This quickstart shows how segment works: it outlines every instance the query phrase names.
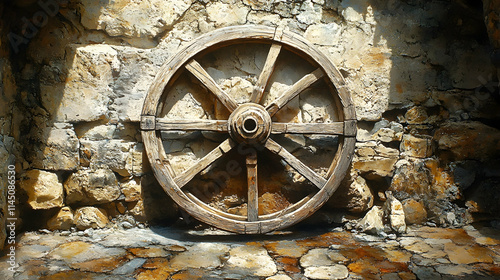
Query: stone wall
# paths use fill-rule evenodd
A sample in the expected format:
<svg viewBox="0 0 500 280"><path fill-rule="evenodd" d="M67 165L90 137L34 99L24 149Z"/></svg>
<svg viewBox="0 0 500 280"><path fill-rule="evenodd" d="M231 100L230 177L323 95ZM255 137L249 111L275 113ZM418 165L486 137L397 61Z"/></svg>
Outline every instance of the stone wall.
<svg viewBox="0 0 500 280"><path fill-rule="evenodd" d="M17 216L17 213L14 215L8 211L8 202L13 200L7 196L8 194L9 181L13 183L12 178L9 178L9 170L14 171L8 166L13 166L15 163L14 151L19 148L12 134L12 125L14 114L12 109L15 99L17 89L10 57L9 47L7 37L9 28L7 20L2 16L0 20L0 107L2 108L0 111L0 250L4 245L4 241L7 236L6 228L7 222L6 220L9 216ZM4 14L4 5L0 2L0 14ZM15 167L18 172L21 170L20 165Z"/></svg>
<svg viewBox="0 0 500 280"><path fill-rule="evenodd" d="M498 215L500 161L496 160L500 152L498 72L490 57L492 49L485 26L482 7L459 1L381 1L371 0L333 1L326 0L273 1L223 0L219 1L163 0L133 1L74 0L64 1L22 1L8 6L9 15L13 20L12 32L22 37L12 47L12 65L6 57L6 40L2 40L2 107L23 113L16 117L1 110L2 139L0 151L11 149L19 169L20 207L25 229L38 228L60 229L102 227L112 223L125 227L160 221L164 224L175 222L180 215L174 204L158 185L147 162L139 130L139 116L145 94L160 66L182 46L204 33L226 26L248 24L283 26L311 41L332 60L344 76L352 94L359 123L355 156L349 176L323 210L334 213L338 207L356 213L363 213L387 200L399 200L405 208L408 223L433 222L440 225L459 225L484 216ZM187 106L196 114L201 106L197 101L180 99ZM169 143L171 150L181 152L187 148L177 143ZM229 81L233 86L239 82L242 89L247 81ZM20 146L17 153L10 142ZM305 145L304 138L294 142ZM23 18L32 19L30 26ZM192 151L185 158L196 156ZM241 63L234 57L232 63ZM13 91L17 97L13 104Z"/></svg>

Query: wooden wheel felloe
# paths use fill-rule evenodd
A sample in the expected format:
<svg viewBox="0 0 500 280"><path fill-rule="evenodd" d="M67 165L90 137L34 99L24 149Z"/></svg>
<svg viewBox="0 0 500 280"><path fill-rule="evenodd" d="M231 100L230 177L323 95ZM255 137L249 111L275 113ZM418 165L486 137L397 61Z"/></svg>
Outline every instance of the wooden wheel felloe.
<svg viewBox="0 0 500 280"><path fill-rule="evenodd" d="M196 218L213 226L233 232L249 234L263 233L288 227L308 217L323 205L338 187L348 168L354 151L356 128L355 113L348 90L340 73L328 59L303 38L294 33L264 26L236 26L220 29L202 36L189 44L162 66L146 96L141 117L142 136L150 163L157 179L164 189L180 207ZM203 63L204 57L233 46L254 48L258 46L267 48L267 53L260 67L261 71L252 78L253 86L246 99L237 98L224 89L208 72ZM203 118L193 119L173 119L166 116L169 95L184 76L191 80L188 84L195 84L206 91L203 96L213 98L213 109L227 114L205 113ZM236 169L235 162L241 162L244 180L237 184L233 183L222 192L226 197L231 190L244 189L244 195L240 192L231 196L240 204L230 210L218 208L205 197L198 196L205 174L212 172L225 157L236 159L226 163L230 170ZM210 138L212 142L221 138L216 147L205 153L193 164L181 170L175 170L170 151L165 150L162 134L174 132L184 133L203 132L198 136ZM288 150L279 140L281 136L298 135L299 139L315 140L314 135L335 138L336 146L329 164L322 173L305 163L298 154ZM296 120L281 121L280 111L290 110L292 101L317 89L312 87L319 84L327 91L332 104L323 104L335 112L324 119L304 123ZM269 101L271 83L280 58L285 53L289 56L296 56L299 63L307 64L312 70L282 90ZM271 192L271 184L278 194L309 192L301 198L280 198L270 204L275 212L263 211L261 205L266 192ZM264 183L271 178L283 178L273 173L287 172L287 168L304 180L297 184L287 183L288 192L278 183ZM274 207L276 201L285 201L282 208ZM275 168L269 168L274 162L283 165ZM227 116L217 120L214 115ZM217 137L209 137L211 132Z"/></svg>

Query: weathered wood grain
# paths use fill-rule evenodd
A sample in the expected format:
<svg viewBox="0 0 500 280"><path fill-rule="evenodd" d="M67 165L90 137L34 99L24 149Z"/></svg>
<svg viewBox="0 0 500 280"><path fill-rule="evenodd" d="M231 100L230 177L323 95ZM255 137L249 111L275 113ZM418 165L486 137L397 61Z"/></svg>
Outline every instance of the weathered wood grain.
<svg viewBox="0 0 500 280"><path fill-rule="evenodd" d="M202 171L219 158L223 155L229 152L236 144L229 138L223 142L217 147L201 159L194 165L189 168L177 176L176 176L174 180L178 187L181 188L186 184L200 172Z"/></svg>
<svg viewBox="0 0 500 280"><path fill-rule="evenodd" d="M254 153L247 155L246 160L247 173L248 191L247 213L248 221L252 222L258 220L258 188L257 165L257 155Z"/></svg>
<svg viewBox="0 0 500 280"><path fill-rule="evenodd" d="M205 131L228 132L228 122L225 120L173 120L162 118L157 118L155 128L157 130L168 130L191 131Z"/></svg>
<svg viewBox="0 0 500 280"><path fill-rule="evenodd" d="M322 123L281 123L273 122L272 127L271 134L315 134L338 135L344 135L344 122Z"/></svg>
<svg viewBox="0 0 500 280"><path fill-rule="evenodd" d="M196 60L192 59L191 61L186 64L185 68L191 73L205 86L213 93L214 93L222 104L231 112L235 110L238 106L237 102L230 96L219 87L219 86L213 79L205 70Z"/></svg>
<svg viewBox="0 0 500 280"><path fill-rule="evenodd" d="M288 89L279 97L274 101L267 106L266 109L272 117L275 114L282 108L290 101L298 95L298 94L306 89L311 85L320 79L324 76L323 70L319 68L311 73L306 75L298 81Z"/></svg>
<svg viewBox="0 0 500 280"><path fill-rule="evenodd" d="M280 145L272 139L268 139L264 145L267 149L283 158L289 165L320 189L324 187L326 180L311 169L290 153Z"/></svg>
<svg viewBox="0 0 500 280"><path fill-rule="evenodd" d="M262 96L274 69L276 61L281 50L281 44L274 43L271 46L263 68L260 74L256 84L254 87L253 92L251 98L251 102L260 103Z"/></svg>

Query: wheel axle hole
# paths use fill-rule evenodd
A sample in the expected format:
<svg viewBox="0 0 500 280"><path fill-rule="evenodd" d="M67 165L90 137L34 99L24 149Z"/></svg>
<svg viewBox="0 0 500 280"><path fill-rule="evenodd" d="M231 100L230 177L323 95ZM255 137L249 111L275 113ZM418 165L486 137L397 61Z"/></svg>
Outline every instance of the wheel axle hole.
<svg viewBox="0 0 500 280"><path fill-rule="evenodd" d="M254 118L248 117L250 118L245 119L243 123L243 130L247 133L253 133L257 131L257 122Z"/></svg>

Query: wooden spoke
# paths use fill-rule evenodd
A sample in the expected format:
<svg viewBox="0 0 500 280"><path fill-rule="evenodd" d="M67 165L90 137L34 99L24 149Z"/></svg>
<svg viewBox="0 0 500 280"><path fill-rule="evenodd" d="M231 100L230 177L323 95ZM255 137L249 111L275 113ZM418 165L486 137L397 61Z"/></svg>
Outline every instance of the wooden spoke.
<svg viewBox="0 0 500 280"><path fill-rule="evenodd" d="M273 71L278 56L281 50L281 44L274 43L271 46L266 60L262 71L259 76L258 80L253 90L251 98L251 102L260 103L263 94L266 86Z"/></svg>
<svg viewBox="0 0 500 280"><path fill-rule="evenodd" d="M247 216L249 222L258 220L258 192L257 169L257 155L254 153L247 156L246 159L247 172L248 190Z"/></svg>
<svg viewBox="0 0 500 280"><path fill-rule="evenodd" d="M271 133L274 134L286 134L284 133L293 134L315 134L338 135L344 135L344 122L334 122L332 123L273 123Z"/></svg>
<svg viewBox="0 0 500 280"><path fill-rule="evenodd" d="M174 178L175 183L181 188L185 185L200 172L206 168L212 163L223 155L229 152L236 144L229 138L223 142L217 147L200 160L195 164Z"/></svg>
<svg viewBox="0 0 500 280"><path fill-rule="evenodd" d="M156 130L170 130L193 131L199 130L202 131L207 131L228 132L227 121L223 120L170 120L162 118L158 118L156 121Z"/></svg>
<svg viewBox="0 0 500 280"><path fill-rule="evenodd" d="M272 152L280 156L293 168L320 189L326 184L326 180L308 167L293 155L272 139L268 139L265 144L265 147Z"/></svg>
<svg viewBox="0 0 500 280"><path fill-rule="evenodd" d="M196 60L192 59L191 61L186 64L185 68L191 73L204 85L213 93L214 93L223 105L231 112L235 110L238 106L237 102L230 96L220 88L214 80Z"/></svg>
<svg viewBox="0 0 500 280"><path fill-rule="evenodd" d="M278 111L301 92L320 79L324 76L323 70L319 68L309 74L308 74L298 81L274 101L267 106L266 109L272 117Z"/></svg>

